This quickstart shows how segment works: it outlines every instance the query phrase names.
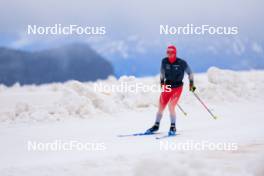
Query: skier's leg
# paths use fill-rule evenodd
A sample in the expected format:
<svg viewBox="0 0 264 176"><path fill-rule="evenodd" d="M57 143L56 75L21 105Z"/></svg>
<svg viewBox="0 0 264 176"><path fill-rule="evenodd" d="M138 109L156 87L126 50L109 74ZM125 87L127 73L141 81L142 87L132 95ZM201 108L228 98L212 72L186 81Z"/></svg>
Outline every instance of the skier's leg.
<svg viewBox="0 0 264 176"><path fill-rule="evenodd" d="M174 135L176 131L176 113L175 108L177 104L179 99L182 92L182 86L174 89L173 90L173 94L170 100L169 105L170 118L171 122L170 133L171 131Z"/></svg>
<svg viewBox="0 0 264 176"><path fill-rule="evenodd" d="M163 114L163 112L166 106L169 101L172 94L171 92L162 92L159 99L159 106L158 111L156 115L155 123L151 128L146 131L146 133L150 134L155 132L158 131L160 122Z"/></svg>
<svg viewBox="0 0 264 176"><path fill-rule="evenodd" d="M173 92L169 103L169 110L171 119L171 123L175 123L176 119L176 113L175 108L177 104L179 99L182 92L182 86L174 89L173 88Z"/></svg>
<svg viewBox="0 0 264 176"><path fill-rule="evenodd" d="M158 111L156 115L156 122L158 122L159 123L163 115L164 110L166 107L166 106L168 103L172 95L172 92L164 92L166 91L162 92L160 96L159 101Z"/></svg>

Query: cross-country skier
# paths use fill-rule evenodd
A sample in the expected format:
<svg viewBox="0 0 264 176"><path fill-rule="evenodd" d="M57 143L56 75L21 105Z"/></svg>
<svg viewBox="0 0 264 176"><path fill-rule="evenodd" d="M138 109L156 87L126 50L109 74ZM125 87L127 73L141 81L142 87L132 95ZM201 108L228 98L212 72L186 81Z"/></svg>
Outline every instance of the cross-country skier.
<svg viewBox="0 0 264 176"><path fill-rule="evenodd" d="M163 59L162 60L161 64L160 79L160 83L163 91L162 92L159 99L159 105L157 115L156 113L156 118L155 123L151 128L146 131L146 134L151 134L157 131L158 131L161 119L165 108L168 103L169 108L171 124L168 135L175 135L176 133L176 117L175 108L182 92L183 86L183 80L185 71L188 75L189 79L189 90L193 92L195 91L196 87L194 86L194 82L193 75L190 68L187 63L187 62L182 59L177 57L177 50L175 46L171 45L167 47L167 57Z"/></svg>

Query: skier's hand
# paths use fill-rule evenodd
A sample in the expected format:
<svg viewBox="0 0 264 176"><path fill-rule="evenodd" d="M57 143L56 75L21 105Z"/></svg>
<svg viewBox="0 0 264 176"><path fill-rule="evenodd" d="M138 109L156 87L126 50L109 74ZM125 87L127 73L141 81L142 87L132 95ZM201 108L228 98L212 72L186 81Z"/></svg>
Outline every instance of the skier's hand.
<svg viewBox="0 0 264 176"><path fill-rule="evenodd" d="M193 92L197 89L196 88L193 83L190 83L189 85L189 89L192 93Z"/></svg>

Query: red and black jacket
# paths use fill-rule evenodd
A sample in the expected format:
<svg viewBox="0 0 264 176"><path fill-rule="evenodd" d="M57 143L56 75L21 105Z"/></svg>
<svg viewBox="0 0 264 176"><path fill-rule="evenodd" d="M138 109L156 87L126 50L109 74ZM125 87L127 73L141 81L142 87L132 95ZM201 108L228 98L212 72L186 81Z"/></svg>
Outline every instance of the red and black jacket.
<svg viewBox="0 0 264 176"><path fill-rule="evenodd" d="M179 87L183 85L183 82L184 74L187 73L189 78L190 84L193 84L193 75L191 70L187 62L182 59L177 57L175 62L171 63L169 61L167 57L165 58L163 58L161 64L160 79L160 83L163 84L170 85L172 89L173 88Z"/></svg>

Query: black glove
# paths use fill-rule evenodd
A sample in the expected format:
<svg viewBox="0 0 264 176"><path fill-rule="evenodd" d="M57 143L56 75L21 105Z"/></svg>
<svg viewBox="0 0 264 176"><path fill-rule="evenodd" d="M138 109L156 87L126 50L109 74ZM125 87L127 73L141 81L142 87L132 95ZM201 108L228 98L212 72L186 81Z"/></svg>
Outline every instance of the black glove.
<svg viewBox="0 0 264 176"><path fill-rule="evenodd" d="M189 90L192 92L194 92L196 89L196 87L195 87L193 82L190 82L189 86Z"/></svg>

